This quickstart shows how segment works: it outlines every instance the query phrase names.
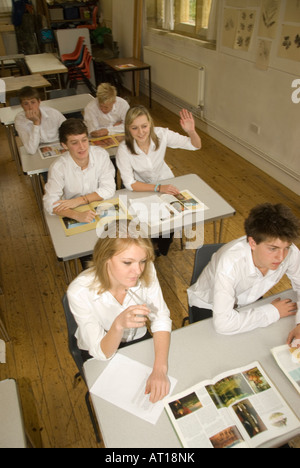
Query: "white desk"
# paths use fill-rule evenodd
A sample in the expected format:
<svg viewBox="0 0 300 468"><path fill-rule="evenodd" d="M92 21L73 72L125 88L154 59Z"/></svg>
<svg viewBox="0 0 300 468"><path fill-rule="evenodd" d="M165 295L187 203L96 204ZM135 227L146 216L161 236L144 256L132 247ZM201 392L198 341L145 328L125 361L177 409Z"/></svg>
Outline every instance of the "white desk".
<svg viewBox="0 0 300 468"><path fill-rule="evenodd" d="M93 230L71 236L66 236L61 225L60 219L56 216L51 216L45 212L45 217L48 228L53 244L57 258L65 263L68 269L68 261L92 254L95 245L98 240L96 230ZM164 183L168 184L173 183L180 191L187 188L209 208L204 211L204 222L218 222L222 223L224 219L235 214L235 209L229 205L226 201L197 176L198 175L191 174L165 180ZM142 198L146 196L147 192L134 192L125 189L117 191L115 196L126 195L130 198ZM153 195L152 191L147 194ZM220 228L220 233L223 231Z"/></svg>
<svg viewBox="0 0 300 468"><path fill-rule="evenodd" d="M15 380L11 379L8 379L0 382L0 448L26 448L26 439L24 427L17 386Z"/></svg>
<svg viewBox="0 0 300 468"><path fill-rule="evenodd" d="M60 89L61 87L61 83L60 74L67 73L68 71L67 67L57 58L55 54L51 53L41 53L43 54L26 55L25 58L26 63L31 74L50 75L54 74L58 76L59 84Z"/></svg>
<svg viewBox="0 0 300 468"><path fill-rule="evenodd" d="M254 361L259 361L263 368L299 419L300 415L299 395L296 390L279 368L271 354L270 349L274 347L285 343L288 334L294 326L295 318L291 317L282 320L266 328L261 328L248 333L230 336L218 335L213 328L212 319L204 320L172 332L169 359L169 375L178 379L174 394L184 390L200 381L212 378L225 371L249 364ZM180 443L165 411L161 415L157 424L153 425L144 421L96 396L91 395L95 412L106 448L180 448ZM153 367L153 343L151 339L140 343L134 344L119 351L121 353L146 365ZM89 389L109 363L91 359L84 364L84 369ZM282 445L300 433L300 424L298 429L265 445L274 447ZM270 303L270 298L265 300Z"/></svg>

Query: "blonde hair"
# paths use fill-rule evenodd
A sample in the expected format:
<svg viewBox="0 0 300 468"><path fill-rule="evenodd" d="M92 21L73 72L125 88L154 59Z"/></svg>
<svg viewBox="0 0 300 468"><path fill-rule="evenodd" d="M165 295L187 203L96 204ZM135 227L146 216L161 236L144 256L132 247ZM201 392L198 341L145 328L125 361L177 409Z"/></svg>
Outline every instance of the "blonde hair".
<svg viewBox="0 0 300 468"><path fill-rule="evenodd" d="M147 108L143 106L137 106L129 109L126 115L125 122L125 142L127 147L132 154L136 154L134 146L134 139L131 134L129 128L132 124L135 119L141 116L145 115L147 119L150 124L150 137L153 141L155 145L155 150L159 149L159 139L156 134L154 130L154 123L152 118Z"/></svg>
<svg viewBox="0 0 300 468"><path fill-rule="evenodd" d="M116 99L117 93L116 88L108 83L103 83L98 86L96 95L98 100L100 104L107 102L111 103L115 101Z"/></svg>
<svg viewBox="0 0 300 468"><path fill-rule="evenodd" d="M135 225L134 234L130 232L130 222L122 220L124 221L117 221L114 225L114 236L107 235L107 231L97 242L93 254L93 259L90 265L91 268L94 273L94 281L91 288L97 289L98 294L101 294L107 291L111 288L111 284L107 267L108 260L133 245L138 246L145 250L146 258L145 267L140 277L140 280L144 286L148 286L151 282L152 278L151 271L151 264L154 260L154 253L152 243L150 239L142 236L142 233L137 230Z"/></svg>

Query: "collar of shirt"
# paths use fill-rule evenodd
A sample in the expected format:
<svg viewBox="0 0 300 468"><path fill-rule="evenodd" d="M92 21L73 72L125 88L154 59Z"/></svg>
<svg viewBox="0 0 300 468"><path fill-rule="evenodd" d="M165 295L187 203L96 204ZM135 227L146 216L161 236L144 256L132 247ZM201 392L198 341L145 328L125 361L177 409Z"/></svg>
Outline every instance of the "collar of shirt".
<svg viewBox="0 0 300 468"><path fill-rule="evenodd" d="M108 291L103 292L105 293L100 294L99 295L97 291L98 287L94 292L93 299L95 301L102 300L100 301L106 304L112 304L113 299L115 300L113 295ZM142 287L140 280L137 285L135 287L131 287L130 289L138 294L138 291L143 288ZM124 300L125 303L119 305L121 306L119 307L125 306L126 303L126 308L127 306L127 302L129 302ZM127 298L131 299L129 295L128 294L125 296L125 300Z"/></svg>
<svg viewBox="0 0 300 468"><path fill-rule="evenodd" d="M82 172L81 168L75 161L72 157L69 151L67 154L66 152L66 156L68 159L69 163L74 170ZM85 170L89 169L94 167L94 158L90 147L89 156L89 161L88 166Z"/></svg>
<svg viewBox="0 0 300 468"><path fill-rule="evenodd" d="M155 147L154 143L152 139L150 139L150 143L149 150L147 154L140 148L135 140L134 141L134 147L136 154L140 154L148 156L150 152L155 151Z"/></svg>

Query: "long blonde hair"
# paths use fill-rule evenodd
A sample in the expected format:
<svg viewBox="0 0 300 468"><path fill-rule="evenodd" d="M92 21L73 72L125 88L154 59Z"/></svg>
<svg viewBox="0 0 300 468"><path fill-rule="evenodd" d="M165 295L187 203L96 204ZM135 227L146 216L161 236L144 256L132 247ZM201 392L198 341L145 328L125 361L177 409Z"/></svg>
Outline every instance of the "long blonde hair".
<svg viewBox="0 0 300 468"><path fill-rule="evenodd" d="M131 134L129 128L132 124L135 119L141 116L145 115L150 124L150 137L153 141L155 145L155 150L159 149L159 139L156 134L154 130L154 123L150 113L149 113L148 109L143 106L137 106L129 109L126 115L125 122L125 141L126 145L132 154L136 154L134 146L134 139Z"/></svg>
<svg viewBox="0 0 300 468"><path fill-rule="evenodd" d="M149 286L152 278L151 271L151 264L154 260L154 253L152 243L150 239L143 236L141 232L139 233L135 226L134 235L130 230L130 222L122 220L124 221L117 221L112 231L115 235L114 236L106 235L107 233L97 241L93 254L93 259L90 265L91 268L94 273L94 281L91 287L97 289L98 294L101 294L107 291L111 288L111 284L108 272L107 265L108 261L114 256L133 245L137 245L145 250L146 258L145 267L140 277L140 280L144 286Z"/></svg>

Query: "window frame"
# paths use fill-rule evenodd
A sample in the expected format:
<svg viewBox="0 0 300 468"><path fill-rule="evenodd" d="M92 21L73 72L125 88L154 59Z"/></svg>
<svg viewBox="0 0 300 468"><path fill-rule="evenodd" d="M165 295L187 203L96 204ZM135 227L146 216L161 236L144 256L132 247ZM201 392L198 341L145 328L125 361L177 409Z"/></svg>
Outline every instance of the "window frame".
<svg viewBox="0 0 300 468"><path fill-rule="evenodd" d="M151 0L151 13L150 21L147 13L147 22L150 27L153 27L167 32L189 37L211 43L216 41L207 40L208 27L202 27L204 10L203 12L204 2L209 2L209 8L211 8L212 0L196 0L196 20L195 25L182 21L182 8L184 8L184 3L188 3L189 0ZM164 9L164 1L174 1L174 24L173 28L164 26L164 20L162 17L161 13Z"/></svg>

